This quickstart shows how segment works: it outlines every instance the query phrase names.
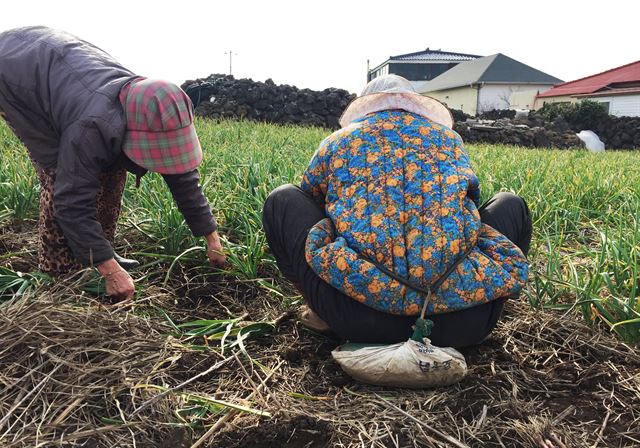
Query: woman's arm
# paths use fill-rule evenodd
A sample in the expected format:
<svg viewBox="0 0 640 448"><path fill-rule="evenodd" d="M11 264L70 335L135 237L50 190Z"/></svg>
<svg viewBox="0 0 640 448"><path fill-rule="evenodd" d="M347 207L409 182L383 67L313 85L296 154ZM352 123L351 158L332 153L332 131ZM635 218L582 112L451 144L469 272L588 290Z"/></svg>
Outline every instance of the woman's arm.
<svg viewBox="0 0 640 448"><path fill-rule="evenodd" d="M458 155L458 159L461 164L463 169L468 173L468 180L467 195L475 204L478 208L480 205L480 197L481 195L478 177L477 176L472 168L470 160L466 151L464 148L464 144L460 136L456 136L454 153Z"/></svg>
<svg viewBox="0 0 640 448"><path fill-rule="evenodd" d="M217 230L217 225L212 213L208 202L202 190L200 183L200 176L197 169L186 173L169 175L163 174L162 176L169 188L178 207L194 236L205 236L214 232Z"/></svg>
<svg viewBox="0 0 640 448"><path fill-rule="evenodd" d="M226 261L223 252L223 248L217 230L217 225L215 219L212 214L209 204L202 190L200 183L200 177L197 169L183 174L167 175L162 175L169 188L180 211L183 215L194 236L203 236L207 240L208 250L208 257L212 265L220 267L224 265Z"/></svg>
<svg viewBox="0 0 640 448"><path fill-rule="evenodd" d="M111 164L108 160L109 151L96 128L78 123L69 127L61 137L56 170L53 199L56 220L64 234L67 243L76 258L85 265L97 265L112 258L114 254L111 245L104 236L102 227L97 218L96 198L101 187L100 180L101 168Z"/></svg>
<svg viewBox="0 0 640 448"><path fill-rule="evenodd" d="M327 139L320 144L320 148L316 151L303 175L301 185L301 189L311 196L317 204L324 206L327 192L327 179L329 159L329 153L327 145Z"/></svg>
<svg viewBox="0 0 640 448"><path fill-rule="evenodd" d="M109 149L105 144L98 130L91 126L84 126L79 123L68 128L62 136L59 149L53 198L55 213L55 218L63 233L66 241L74 255L82 264L95 266L106 281L106 294L119 299L127 299L133 297L135 290L134 282L126 271L115 262L113 249L104 236L103 229L97 218L96 197L101 186L100 179L101 167L108 164Z"/></svg>
<svg viewBox="0 0 640 448"><path fill-rule="evenodd" d="M475 173L473 173L469 181L469 186L467 191L467 195L475 204L478 208L480 205L480 192L479 181Z"/></svg>

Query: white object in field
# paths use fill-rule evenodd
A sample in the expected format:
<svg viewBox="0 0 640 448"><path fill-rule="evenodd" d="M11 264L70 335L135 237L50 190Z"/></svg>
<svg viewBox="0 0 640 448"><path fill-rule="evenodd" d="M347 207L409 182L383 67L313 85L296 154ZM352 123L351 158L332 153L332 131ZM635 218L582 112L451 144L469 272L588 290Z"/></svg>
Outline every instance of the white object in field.
<svg viewBox="0 0 640 448"><path fill-rule="evenodd" d="M525 118L529 115L530 111L529 109L515 109L516 113L514 118Z"/></svg>
<svg viewBox="0 0 640 448"><path fill-rule="evenodd" d="M375 385L412 388L423 388L453 384L462 379L467 373L467 367L464 355L452 348L441 348L432 345L429 339L425 337L424 344L410 339L406 342L389 345L358 344L350 343L337 347L332 353L333 357L347 374L361 382Z"/></svg>
<svg viewBox="0 0 640 448"><path fill-rule="evenodd" d="M605 152L605 145L593 131L589 130L584 130L576 134L580 140L584 142L587 148L591 152Z"/></svg>

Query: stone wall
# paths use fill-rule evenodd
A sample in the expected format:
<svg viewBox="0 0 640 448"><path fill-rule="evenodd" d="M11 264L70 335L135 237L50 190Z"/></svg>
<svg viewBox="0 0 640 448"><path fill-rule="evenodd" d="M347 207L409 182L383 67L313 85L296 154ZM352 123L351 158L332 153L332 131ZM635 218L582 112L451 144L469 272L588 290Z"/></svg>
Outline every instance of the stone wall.
<svg viewBox="0 0 640 448"><path fill-rule="evenodd" d="M459 132L465 141L508 144L530 147L554 147L558 148L581 147L583 143L574 135L583 130L590 130L596 133L604 143L607 149L640 149L640 117L618 117L610 116L599 120L595 126L586 127L575 123L571 124L559 117L550 122L534 112L525 117L505 118L487 120L465 117L461 120L456 122L454 129ZM497 111L493 116L510 116Z"/></svg>
<svg viewBox="0 0 640 448"><path fill-rule="evenodd" d="M182 86L194 103L196 115L215 119L226 118L240 118L273 123L317 126L332 129L339 128L339 119L343 111L356 96L344 90L331 88L319 92L287 85L276 85L271 79L264 82L255 82L249 79L236 79L232 76L216 74L202 79L186 81ZM505 144L533 147L567 148L584 146L575 134L581 130L559 118L550 123L534 113L524 117L514 117L515 111L492 111L474 119L460 111L452 110L455 122L454 128L466 142ZM609 117L599 123L593 130L605 144L607 148L624 149L640 149L640 117Z"/></svg>
<svg viewBox="0 0 640 448"><path fill-rule="evenodd" d="M463 140L468 143L484 143L514 145L535 148L557 148L562 149L582 147L582 142L573 131L566 127L551 123L547 123L530 120L526 117L521 119L513 120L505 118L494 120L470 119L454 124L454 130L459 133Z"/></svg>
<svg viewBox="0 0 640 448"><path fill-rule="evenodd" d="M211 118L242 118L273 123L317 126L333 129L339 129L339 119L343 111L355 96L343 89L329 88L319 92L287 85L277 85L270 79L265 82L256 82L250 79L237 79L229 75L210 75L209 77L185 82L182 87L194 103L196 115Z"/></svg>
<svg viewBox="0 0 640 448"><path fill-rule="evenodd" d="M611 116L600 122L595 128L590 130L595 132L604 143L606 148L617 149L640 149L640 117L615 117Z"/></svg>

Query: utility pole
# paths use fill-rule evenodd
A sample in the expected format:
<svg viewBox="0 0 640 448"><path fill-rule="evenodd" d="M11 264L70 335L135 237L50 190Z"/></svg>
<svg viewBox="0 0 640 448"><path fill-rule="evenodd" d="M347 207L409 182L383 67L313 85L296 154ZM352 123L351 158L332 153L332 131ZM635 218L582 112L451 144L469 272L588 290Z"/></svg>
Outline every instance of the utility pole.
<svg viewBox="0 0 640 448"><path fill-rule="evenodd" d="M229 74L232 75L232 56L235 55L237 56L238 54L237 53L233 53L232 50L230 50L227 52L224 53L229 55Z"/></svg>

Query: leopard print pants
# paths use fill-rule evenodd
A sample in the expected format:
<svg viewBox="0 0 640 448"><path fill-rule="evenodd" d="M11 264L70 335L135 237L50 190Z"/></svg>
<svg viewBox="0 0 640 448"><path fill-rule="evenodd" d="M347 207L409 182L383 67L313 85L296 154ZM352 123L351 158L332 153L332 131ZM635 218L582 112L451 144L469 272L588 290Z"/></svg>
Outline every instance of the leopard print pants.
<svg viewBox="0 0 640 448"><path fill-rule="evenodd" d="M38 266L40 271L53 275L58 275L80 269L81 265L75 258L67 245L62 231L54 217L54 206L53 199L55 176L55 169L45 169L32 160L38 176L41 188L39 202L40 206L39 225ZM102 227L105 238L113 244L117 222L121 209L121 204L126 178L126 169L122 165L100 176L101 188L97 196L97 217Z"/></svg>

